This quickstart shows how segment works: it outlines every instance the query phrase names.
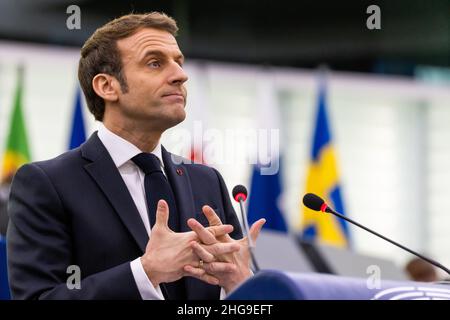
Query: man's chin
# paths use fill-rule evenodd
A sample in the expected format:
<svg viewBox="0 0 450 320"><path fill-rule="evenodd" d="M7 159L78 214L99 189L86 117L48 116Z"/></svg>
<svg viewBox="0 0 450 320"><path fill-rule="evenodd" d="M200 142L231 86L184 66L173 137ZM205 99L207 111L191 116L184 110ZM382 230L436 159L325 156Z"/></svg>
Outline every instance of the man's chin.
<svg viewBox="0 0 450 320"><path fill-rule="evenodd" d="M174 118L176 118L179 122L177 123L179 123L185 120L186 116L185 105L184 103L182 104L180 104L174 108L173 113Z"/></svg>
<svg viewBox="0 0 450 320"><path fill-rule="evenodd" d="M165 121L167 125L167 128L170 128L175 126L184 121L186 117L186 113L183 106L176 110L172 110L175 112L171 112L171 114L166 117Z"/></svg>

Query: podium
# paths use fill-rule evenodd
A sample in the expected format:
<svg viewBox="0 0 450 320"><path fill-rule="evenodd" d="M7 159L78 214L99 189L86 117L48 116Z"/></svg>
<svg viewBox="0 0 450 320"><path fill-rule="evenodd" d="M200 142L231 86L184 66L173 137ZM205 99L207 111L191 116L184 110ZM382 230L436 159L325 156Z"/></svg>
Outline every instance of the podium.
<svg viewBox="0 0 450 320"><path fill-rule="evenodd" d="M344 277L332 275L315 273L292 273L273 270L262 270L233 291L227 298L227 300L450 300L450 285L442 284L433 284L420 282L381 280L378 282L371 281L368 274L368 279Z"/></svg>

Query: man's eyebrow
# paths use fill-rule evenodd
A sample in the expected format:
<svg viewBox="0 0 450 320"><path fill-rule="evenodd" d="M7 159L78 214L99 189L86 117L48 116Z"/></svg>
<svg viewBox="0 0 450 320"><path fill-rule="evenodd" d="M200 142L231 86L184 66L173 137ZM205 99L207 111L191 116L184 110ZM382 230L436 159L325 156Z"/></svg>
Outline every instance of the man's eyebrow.
<svg viewBox="0 0 450 320"><path fill-rule="evenodd" d="M162 57L167 56L167 54L162 51L158 50L147 50L142 56L141 60L143 60L149 57L149 56ZM185 61L184 60L185 58L183 54L181 53L180 53L176 55L175 60Z"/></svg>

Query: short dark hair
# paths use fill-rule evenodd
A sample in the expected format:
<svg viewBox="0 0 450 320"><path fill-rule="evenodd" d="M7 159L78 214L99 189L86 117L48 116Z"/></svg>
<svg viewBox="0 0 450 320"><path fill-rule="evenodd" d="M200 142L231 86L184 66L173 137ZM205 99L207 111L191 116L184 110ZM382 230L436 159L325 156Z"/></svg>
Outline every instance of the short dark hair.
<svg viewBox="0 0 450 320"><path fill-rule="evenodd" d="M85 42L81 50L81 55L78 67L78 76L80 84L85 96L89 110L94 116L96 120L102 121L104 116L105 106L104 100L95 93L92 86L92 81L95 76L100 73L105 73L115 77L119 81L122 91L127 92L128 88L126 80L122 70L122 62L120 53L117 46L117 41L129 36L143 28L152 28L166 31L176 37L178 29L175 20L163 13L157 12L153 12L145 14L129 14L118 18L109 22L95 31L93 35Z"/></svg>

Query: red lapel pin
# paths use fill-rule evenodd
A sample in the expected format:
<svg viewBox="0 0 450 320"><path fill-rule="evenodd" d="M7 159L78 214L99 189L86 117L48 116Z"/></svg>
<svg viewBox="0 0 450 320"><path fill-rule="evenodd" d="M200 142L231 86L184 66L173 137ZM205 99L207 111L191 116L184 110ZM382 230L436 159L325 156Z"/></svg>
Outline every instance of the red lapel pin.
<svg viewBox="0 0 450 320"><path fill-rule="evenodd" d="M183 170L179 168L177 169L176 170L177 174L180 176L184 175L183 174Z"/></svg>

